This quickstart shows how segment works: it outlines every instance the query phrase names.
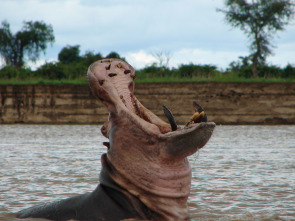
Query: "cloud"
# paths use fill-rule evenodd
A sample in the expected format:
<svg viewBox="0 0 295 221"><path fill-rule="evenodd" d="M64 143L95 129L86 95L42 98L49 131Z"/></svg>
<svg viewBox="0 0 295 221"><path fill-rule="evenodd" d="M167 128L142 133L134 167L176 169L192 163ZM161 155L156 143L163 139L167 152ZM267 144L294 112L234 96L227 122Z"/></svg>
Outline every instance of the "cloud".
<svg viewBox="0 0 295 221"><path fill-rule="evenodd" d="M127 54L126 59L133 67L137 69L142 68L153 63L157 61L154 56L151 55L142 50L141 50L137 52L131 52Z"/></svg>
<svg viewBox="0 0 295 221"><path fill-rule="evenodd" d="M61 49L67 45L80 45L81 53L90 50L104 54L114 51L127 58L130 63L134 61L136 65L143 66L151 62L151 53L154 49L168 51L173 54L170 64L176 67L180 62L209 63L224 67L239 56L248 54L248 39L240 30L231 28L224 20L224 14L216 12L216 8L223 8L224 1L217 0L152 0L146 1L124 0L101 1L91 0L0 0L0 21L6 19L11 25L12 30L16 31L21 28L23 20L42 20L53 26L56 40L53 47L48 47L46 55L40 59L56 59ZM280 57L284 54L294 58L294 48L279 49L285 44L294 42L295 28L289 25L286 31L279 33L280 39L275 39L278 43L274 42L277 47L272 61L284 62Z"/></svg>
<svg viewBox="0 0 295 221"><path fill-rule="evenodd" d="M27 62L27 66L31 68L32 70L36 70L37 69L41 66L47 63L57 62L57 60L51 59L40 59L35 62L29 61Z"/></svg>
<svg viewBox="0 0 295 221"><path fill-rule="evenodd" d="M231 52L227 51L223 51L205 50L196 48L194 49L186 49L188 48L175 51L172 55L170 52L171 57L170 58L169 67L173 67L177 68L180 64L187 64L191 63L204 65L205 64L215 65L220 68L224 69L228 66L230 62L237 60L239 56L246 56L248 55L246 51L237 51ZM139 69L152 64L158 60L152 54L160 50L155 50L149 53L143 50L140 51L128 53L126 57L127 61L131 64L137 69Z"/></svg>
<svg viewBox="0 0 295 221"><path fill-rule="evenodd" d="M277 65L278 66L283 67L289 64L294 65L295 65L295 42L292 42L288 43L283 43L279 45L281 46L276 48L272 51L274 51L274 55L268 57L267 61L273 65Z"/></svg>

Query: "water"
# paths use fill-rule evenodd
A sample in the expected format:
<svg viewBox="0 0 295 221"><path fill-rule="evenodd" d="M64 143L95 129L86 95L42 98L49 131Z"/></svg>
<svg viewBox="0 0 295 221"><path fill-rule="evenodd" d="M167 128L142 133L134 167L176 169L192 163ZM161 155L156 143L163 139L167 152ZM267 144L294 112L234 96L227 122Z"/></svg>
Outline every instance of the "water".
<svg viewBox="0 0 295 221"><path fill-rule="evenodd" d="M193 174L191 193L189 200L190 213L193 220L295 220L295 126L218 126L212 138L206 146L196 154L190 157ZM91 191L97 186L100 169L100 155L107 150L102 144L105 138L100 136L100 126L70 125L55 126L41 125L0 125L0 220L14 220L15 212L29 206L64 198L78 194Z"/></svg>

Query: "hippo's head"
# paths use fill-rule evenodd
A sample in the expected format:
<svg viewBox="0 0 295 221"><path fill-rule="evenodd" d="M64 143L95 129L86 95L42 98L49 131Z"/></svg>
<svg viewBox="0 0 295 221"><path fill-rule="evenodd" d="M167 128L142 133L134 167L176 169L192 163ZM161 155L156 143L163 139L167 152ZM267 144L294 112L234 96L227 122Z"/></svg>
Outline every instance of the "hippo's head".
<svg viewBox="0 0 295 221"><path fill-rule="evenodd" d="M90 86L94 95L100 99L110 112L108 120L102 128L103 135L109 138L109 142L104 143L108 148L107 154L102 156L102 163L108 168L108 172L114 181L129 194L138 199L147 207L156 214L158 219L173 220L188 220L187 199L190 191L191 177L191 170L187 158L205 145L208 141L212 134L215 124L206 122L207 118L202 109L199 105L195 103L196 114L190 120L188 124L183 127L177 126L172 115L168 109L164 107L164 111L169 120L169 124L162 120L142 105L134 95L134 84L135 72L132 66L119 59L106 59L97 61L90 66L88 72L88 78Z"/></svg>

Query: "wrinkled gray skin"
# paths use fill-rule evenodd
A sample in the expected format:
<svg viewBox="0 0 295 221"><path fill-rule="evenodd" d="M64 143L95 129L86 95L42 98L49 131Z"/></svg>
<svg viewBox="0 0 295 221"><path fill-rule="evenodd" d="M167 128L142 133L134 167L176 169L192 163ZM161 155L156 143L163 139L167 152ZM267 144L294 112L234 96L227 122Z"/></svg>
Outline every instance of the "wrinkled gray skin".
<svg viewBox="0 0 295 221"><path fill-rule="evenodd" d="M187 201L189 195L191 182L191 169L187 158L207 143L212 134L215 124L204 122L207 118L202 109L198 104L194 103L196 113L183 129L176 125L173 116L167 108L163 109L170 123L168 124L159 118L141 104L134 95L134 83L135 73L133 68L124 61L117 59L104 59L93 63L88 69L88 80L93 93L109 109L109 118L102 128L102 134L110 140L103 144L108 147L107 153L102 155L102 171L100 175L100 185L92 192L63 200L26 209L19 212L19 218L32 217L38 217L59 220L75 219L80 220L120 220L131 218L150 220L189 220Z"/></svg>

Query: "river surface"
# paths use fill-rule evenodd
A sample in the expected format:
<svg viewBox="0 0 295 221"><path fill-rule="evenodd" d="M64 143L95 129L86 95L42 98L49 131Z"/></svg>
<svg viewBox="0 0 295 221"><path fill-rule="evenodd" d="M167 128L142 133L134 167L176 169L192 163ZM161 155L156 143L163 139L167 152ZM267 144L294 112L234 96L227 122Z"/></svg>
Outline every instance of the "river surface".
<svg viewBox="0 0 295 221"><path fill-rule="evenodd" d="M193 174L191 193L188 203L192 220L295 220L295 126L217 126L213 137L205 147L189 158L191 163ZM99 181L98 178L100 170L100 155L107 150L102 144L106 139L100 135L100 126L70 125L0 125L0 220L15 220L15 213L19 210L34 205L59 199L94 190Z"/></svg>

